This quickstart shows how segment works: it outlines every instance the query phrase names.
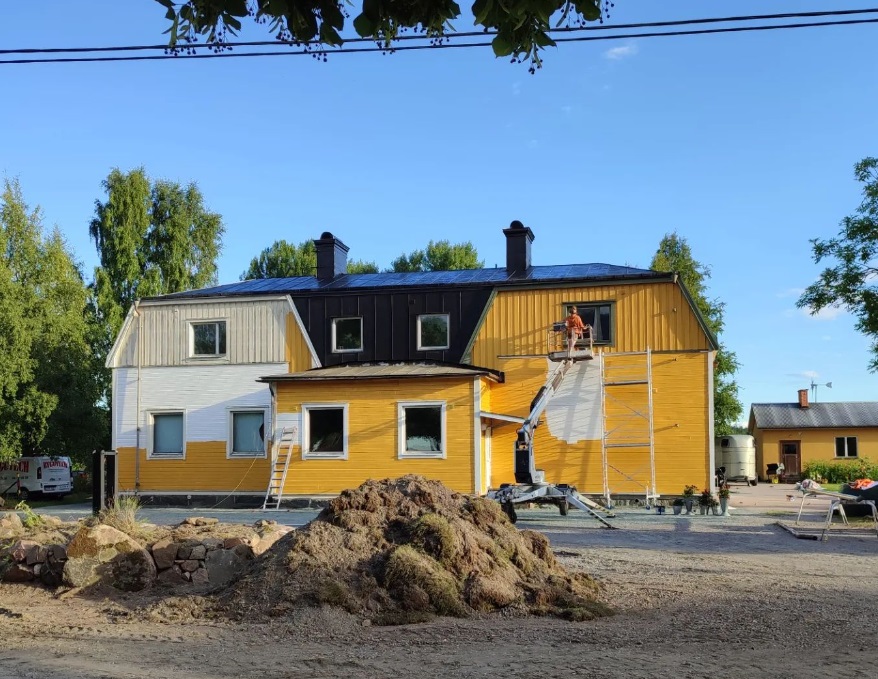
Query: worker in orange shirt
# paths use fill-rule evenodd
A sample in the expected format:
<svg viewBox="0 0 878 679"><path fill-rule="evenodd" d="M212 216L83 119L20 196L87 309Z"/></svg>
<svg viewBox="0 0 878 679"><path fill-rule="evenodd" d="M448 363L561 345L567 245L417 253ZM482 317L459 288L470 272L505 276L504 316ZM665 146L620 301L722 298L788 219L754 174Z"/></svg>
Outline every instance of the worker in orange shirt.
<svg viewBox="0 0 878 679"><path fill-rule="evenodd" d="M583 336L586 326L581 319L575 306L571 306L569 314L565 320L567 335L567 344L568 356L572 356L574 349L576 340Z"/></svg>

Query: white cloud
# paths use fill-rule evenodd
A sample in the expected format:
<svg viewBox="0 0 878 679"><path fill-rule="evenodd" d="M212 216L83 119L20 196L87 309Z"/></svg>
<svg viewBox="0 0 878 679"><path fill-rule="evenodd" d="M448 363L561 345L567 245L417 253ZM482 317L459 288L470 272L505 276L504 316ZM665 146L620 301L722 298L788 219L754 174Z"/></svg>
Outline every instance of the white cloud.
<svg viewBox="0 0 878 679"><path fill-rule="evenodd" d="M636 44L627 44L629 45L620 46L611 48L603 53L603 58L610 60L619 60L632 57L638 53L638 48Z"/></svg>
<svg viewBox="0 0 878 679"><path fill-rule="evenodd" d="M777 293L776 296L779 298L800 297L805 292L804 288L790 288Z"/></svg>
<svg viewBox="0 0 878 679"><path fill-rule="evenodd" d="M819 377L819 373L815 371L803 371L796 373L787 373L786 375L790 377L805 378L813 380Z"/></svg>
<svg viewBox="0 0 878 679"><path fill-rule="evenodd" d="M830 321L835 319L844 314L845 312L844 308L833 306L825 307L815 314L812 315L807 309L801 309L802 313L807 317L814 320L825 321Z"/></svg>

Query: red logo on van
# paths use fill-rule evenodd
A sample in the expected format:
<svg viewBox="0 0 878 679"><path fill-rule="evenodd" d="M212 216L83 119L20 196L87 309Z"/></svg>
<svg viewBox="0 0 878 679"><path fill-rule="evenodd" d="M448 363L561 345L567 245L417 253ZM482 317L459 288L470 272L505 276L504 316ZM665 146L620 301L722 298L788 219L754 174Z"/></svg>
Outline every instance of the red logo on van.
<svg viewBox="0 0 878 679"><path fill-rule="evenodd" d="M64 460L50 460L43 462L43 469L56 468L68 468L68 463Z"/></svg>
<svg viewBox="0 0 878 679"><path fill-rule="evenodd" d="M0 462L0 471L13 471L25 474L29 474L29 461L25 460L21 460L13 462Z"/></svg>

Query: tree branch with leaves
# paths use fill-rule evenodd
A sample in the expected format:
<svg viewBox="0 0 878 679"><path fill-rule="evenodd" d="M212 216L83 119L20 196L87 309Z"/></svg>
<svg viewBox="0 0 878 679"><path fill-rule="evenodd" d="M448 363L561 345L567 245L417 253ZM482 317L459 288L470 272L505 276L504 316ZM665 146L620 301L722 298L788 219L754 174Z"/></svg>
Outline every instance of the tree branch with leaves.
<svg viewBox="0 0 878 679"><path fill-rule="evenodd" d="M808 286L797 302L797 307L806 309L813 315L826 308L839 307L849 311L856 319L855 328L871 340L872 359L869 364L869 371L878 372L878 271L878 158L867 157L855 165L855 179L862 184L862 200L855 213L843 218L838 236L824 240L816 238L811 241L814 262L818 264L826 260L834 261L835 265L824 269L816 282Z"/></svg>
<svg viewBox="0 0 878 679"><path fill-rule="evenodd" d="M350 26L359 38L374 40L378 46L390 50L403 33L413 32L431 40L435 44L444 42L454 31L453 22L462 16L461 6L453 0L362 0L360 7L349 1L325 0L184 0L155 0L166 9L170 48L175 50L196 44L203 39L218 51L225 49L230 37L237 36L247 20L266 25L277 40L299 46L340 47L345 43L345 32ZM529 62L531 73L542 66L541 50L556 44L548 32L554 27L581 27L589 22L604 21L613 5L612 0L476 0L469 9L476 26L494 35L492 45L496 57L510 57L513 62Z"/></svg>

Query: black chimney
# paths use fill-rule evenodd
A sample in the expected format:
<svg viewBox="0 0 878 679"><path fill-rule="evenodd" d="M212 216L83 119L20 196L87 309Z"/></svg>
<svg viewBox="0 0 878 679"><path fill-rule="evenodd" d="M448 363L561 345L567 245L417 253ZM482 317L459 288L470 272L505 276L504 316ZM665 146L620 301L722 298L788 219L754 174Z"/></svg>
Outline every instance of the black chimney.
<svg viewBox="0 0 878 679"><path fill-rule="evenodd" d="M521 221L516 220L511 223L509 228L503 230L506 240L506 271L510 274L527 272L531 265L531 244L534 239L534 235L530 228L524 226Z"/></svg>
<svg viewBox="0 0 878 679"><path fill-rule="evenodd" d="M319 240L315 240L317 267L317 278L321 281L334 279L338 275L346 273L347 269L347 255L349 248L329 232L324 232Z"/></svg>

